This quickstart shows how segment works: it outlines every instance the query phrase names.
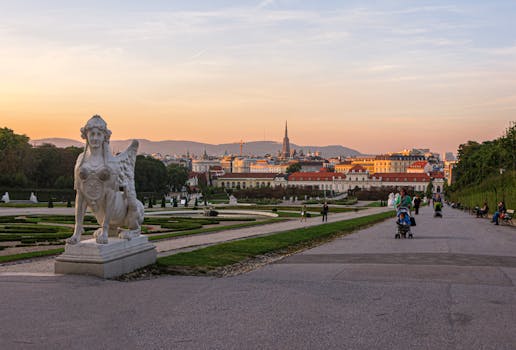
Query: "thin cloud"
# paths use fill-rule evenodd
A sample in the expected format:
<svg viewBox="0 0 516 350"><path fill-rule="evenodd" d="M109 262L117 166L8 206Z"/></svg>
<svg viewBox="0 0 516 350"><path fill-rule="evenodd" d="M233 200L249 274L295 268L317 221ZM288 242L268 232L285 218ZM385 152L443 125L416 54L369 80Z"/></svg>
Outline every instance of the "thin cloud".
<svg viewBox="0 0 516 350"><path fill-rule="evenodd" d="M265 0L261 1L258 5L258 8L264 8L269 6L275 4L275 0Z"/></svg>

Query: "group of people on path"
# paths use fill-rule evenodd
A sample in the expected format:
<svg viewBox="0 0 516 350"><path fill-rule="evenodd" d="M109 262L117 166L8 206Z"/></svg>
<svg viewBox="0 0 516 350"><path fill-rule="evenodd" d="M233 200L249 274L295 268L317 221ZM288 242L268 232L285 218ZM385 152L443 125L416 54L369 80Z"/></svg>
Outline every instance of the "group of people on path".
<svg viewBox="0 0 516 350"><path fill-rule="evenodd" d="M506 214L507 210L504 201L500 201L497 205L497 209L492 218L491 221L495 225L499 225L499 219L501 218L503 219ZM486 200L481 208L476 207L476 217L483 217L488 215L489 211L489 207Z"/></svg>
<svg viewBox="0 0 516 350"><path fill-rule="evenodd" d="M322 220L322 222L326 222L328 221L328 217L329 207L326 201L324 203L321 210ZM306 204L304 204L301 209L301 222L305 222L307 221L308 213Z"/></svg>

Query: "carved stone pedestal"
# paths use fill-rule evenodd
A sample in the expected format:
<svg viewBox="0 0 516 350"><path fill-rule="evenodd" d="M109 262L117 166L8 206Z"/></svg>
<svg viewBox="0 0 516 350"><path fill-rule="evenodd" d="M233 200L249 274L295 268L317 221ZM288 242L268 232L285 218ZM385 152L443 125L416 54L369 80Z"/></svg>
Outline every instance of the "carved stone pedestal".
<svg viewBox="0 0 516 350"><path fill-rule="evenodd" d="M55 267L55 273L60 274L75 274L92 275L107 278L113 278L151 264L155 263L157 254L154 244L149 243L147 237L143 235L129 240L109 237L109 244L97 244L95 239L86 240L74 245L66 244L64 253L56 258Z"/></svg>

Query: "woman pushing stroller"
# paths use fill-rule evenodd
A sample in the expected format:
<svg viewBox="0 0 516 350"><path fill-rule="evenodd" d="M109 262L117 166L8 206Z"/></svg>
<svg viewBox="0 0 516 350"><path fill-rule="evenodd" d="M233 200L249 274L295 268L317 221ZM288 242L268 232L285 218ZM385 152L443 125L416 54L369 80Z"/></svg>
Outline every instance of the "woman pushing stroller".
<svg viewBox="0 0 516 350"><path fill-rule="evenodd" d="M406 238L407 234L409 238L413 238L410 228L414 223L413 222L410 215L410 212L412 204L412 200L404 188L400 188L400 195L396 198L395 202L395 206L397 211L397 222L396 220L397 228L397 233L395 234L395 238Z"/></svg>

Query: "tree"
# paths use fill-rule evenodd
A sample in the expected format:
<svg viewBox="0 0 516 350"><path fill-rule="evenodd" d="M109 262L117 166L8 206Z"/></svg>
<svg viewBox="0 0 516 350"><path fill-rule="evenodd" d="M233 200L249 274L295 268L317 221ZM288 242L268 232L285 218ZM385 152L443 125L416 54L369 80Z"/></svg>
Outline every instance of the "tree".
<svg viewBox="0 0 516 350"><path fill-rule="evenodd" d="M29 144L29 140L28 136L15 134L12 129L4 128L0 128L0 185L22 187L27 185L28 180L26 175L26 171L28 167L28 161L30 158L31 145Z"/></svg>
<svg viewBox="0 0 516 350"><path fill-rule="evenodd" d="M167 170L164 164L160 161L151 157L147 157L139 154L136 159L135 172L135 186L137 192L152 192L162 194L167 193Z"/></svg>
<svg viewBox="0 0 516 350"><path fill-rule="evenodd" d="M301 164L299 163L296 163L289 165L286 170L287 174L289 174L301 171Z"/></svg>
<svg viewBox="0 0 516 350"><path fill-rule="evenodd" d="M427 187L425 193L425 194L427 198L432 198L433 194L433 184L434 183L430 182Z"/></svg>
<svg viewBox="0 0 516 350"><path fill-rule="evenodd" d="M167 182L168 186L171 191L180 191L181 189L186 183L188 179L188 170L184 167L177 164L171 164L166 167L167 173Z"/></svg>

